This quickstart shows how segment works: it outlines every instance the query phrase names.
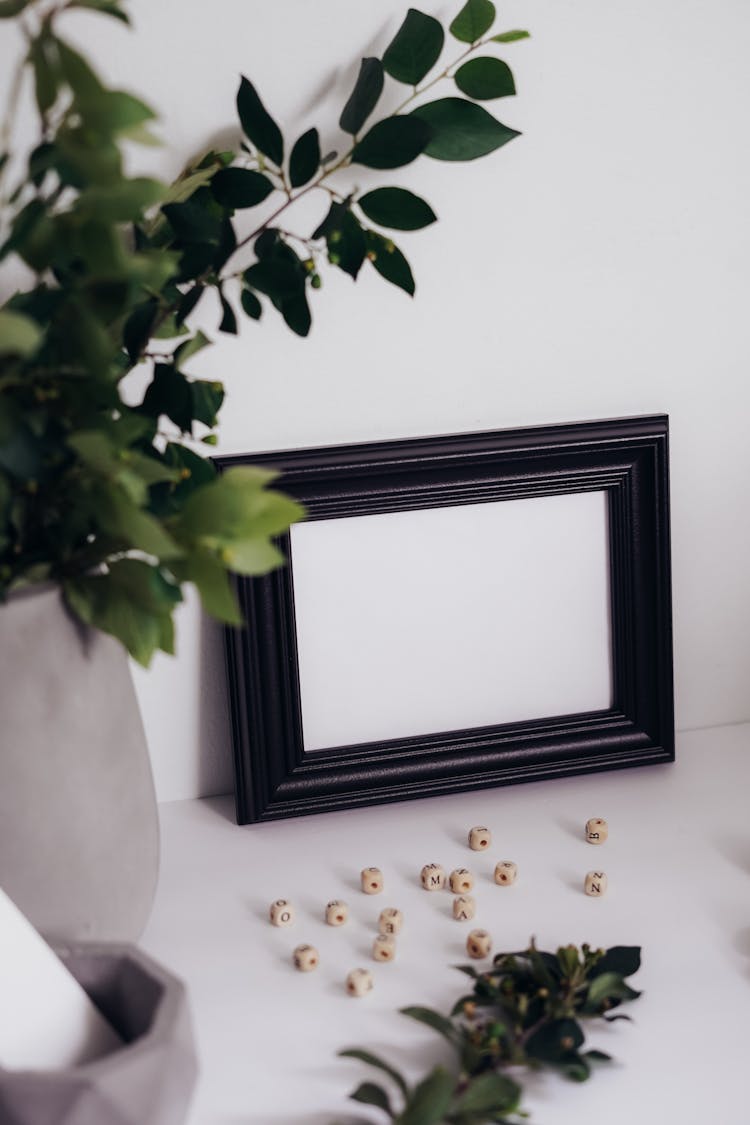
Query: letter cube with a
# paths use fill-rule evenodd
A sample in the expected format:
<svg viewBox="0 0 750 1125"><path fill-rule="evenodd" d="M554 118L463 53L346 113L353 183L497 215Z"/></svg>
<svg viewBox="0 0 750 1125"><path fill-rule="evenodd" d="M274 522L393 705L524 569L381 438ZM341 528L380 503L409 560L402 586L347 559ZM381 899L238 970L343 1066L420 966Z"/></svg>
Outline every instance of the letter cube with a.
<svg viewBox="0 0 750 1125"><path fill-rule="evenodd" d="M471 896L463 895L455 898L453 902L453 915L454 919L462 921L474 919L475 913L475 899Z"/></svg>

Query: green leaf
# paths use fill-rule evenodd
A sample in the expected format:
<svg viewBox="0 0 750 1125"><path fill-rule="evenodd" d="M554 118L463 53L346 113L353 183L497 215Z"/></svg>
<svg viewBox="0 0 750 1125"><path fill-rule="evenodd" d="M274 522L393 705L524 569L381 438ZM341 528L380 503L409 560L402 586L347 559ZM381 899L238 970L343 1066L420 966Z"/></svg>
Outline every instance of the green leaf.
<svg viewBox="0 0 750 1125"><path fill-rule="evenodd" d="M490 0L467 0L467 2L449 26L450 33L459 41L473 44L479 40L490 28L495 20L496 12L494 5Z"/></svg>
<svg viewBox="0 0 750 1125"><path fill-rule="evenodd" d="M192 338L178 345L173 354L173 362L176 367L180 368L187 360L207 347L211 345L211 340L198 330ZM221 384L215 384L217 387Z"/></svg>
<svg viewBox="0 0 750 1125"><path fill-rule="evenodd" d="M186 291L181 300L175 316L176 324L181 325L188 318L197 305L204 293L206 287L201 284L196 284Z"/></svg>
<svg viewBox="0 0 750 1125"><path fill-rule="evenodd" d="M242 307L247 316L255 320L259 320L262 314L262 306L257 296L253 293L251 289L243 288L240 299Z"/></svg>
<svg viewBox="0 0 750 1125"><path fill-rule="evenodd" d="M590 984L586 998L588 1008L597 1008L603 1001L614 999L620 1000L624 999L628 1000L637 998L641 993L633 989L625 983L620 974L613 972L605 972L593 978Z"/></svg>
<svg viewBox="0 0 750 1125"><path fill-rule="evenodd" d="M491 41L501 43L509 43L519 41L525 39L530 38L530 33L525 30L511 30L494 36L493 36Z"/></svg>
<svg viewBox="0 0 750 1125"><path fill-rule="evenodd" d="M156 419L164 415L177 425L183 433L191 433L193 416L192 412L193 402L190 382L173 364L159 363L155 365L152 381L147 388L138 410Z"/></svg>
<svg viewBox="0 0 750 1125"><path fill-rule="evenodd" d="M376 123L355 146L352 153L351 162L378 169L391 169L409 164L427 148L432 137L432 129L426 118L422 119L413 115L399 115L390 117Z"/></svg>
<svg viewBox="0 0 750 1125"><path fill-rule="evenodd" d="M619 974L623 977L630 976L639 970L641 962L641 947L615 946L608 949L591 970L591 976L603 973L614 972Z"/></svg>
<svg viewBox="0 0 750 1125"><path fill-rule="evenodd" d="M429 205L422 199L406 189L384 187L368 192L357 200L359 206L368 218L382 226L404 230L414 230L423 228L436 221L436 216Z"/></svg>
<svg viewBox="0 0 750 1125"><path fill-rule="evenodd" d="M32 355L38 347L42 337L42 333L36 322L24 315L7 309L0 309L0 355L14 355L25 357Z"/></svg>
<svg viewBox="0 0 750 1125"><path fill-rule="evenodd" d="M299 504L283 494L266 488L276 474L253 466L244 466L229 469L190 496L183 507L179 530L192 538L217 546L228 546L264 535L276 535L286 531L290 524L303 517L305 511Z"/></svg>
<svg viewBox="0 0 750 1125"><path fill-rule="evenodd" d="M436 1067L413 1091L402 1114L397 1119L398 1125L439 1125L443 1120L451 1101L454 1085L454 1080L451 1074L442 1067Z"/></svg>
<svg viewBox="0 0 750 1125"><path fill-rule="evenodd" d="M289 164L290 185L295 188L300 187L309 182L315 174L320 164L320 148L318 130L312 127L300 137L292 148Z"/></svg>
<svg viewBox="0 0 750 1125"><path fill-rule="evenodd" d="M563 1072L568 1078L581 1083L590 1077L591 1069L589 1064L583 1056L577 1056L577 1057L563 1064Z"/></svg>
<svg viewBox="0 0 750 1125"><path fill-rule="evenodd" d="M341 1057L352 1058L361 1061L386 1073L397 1086L405 1098L408 1096L408 1087L404 1079L396 1069L377 1056L367 1051L355 1048L340 1050L337 1054Z"/></svg>
<svg viewBox="0 0 750 1125"><path fill-rule="evenodd" d="M243 277L245 283L254 289L270 297L280 305L286 299L298 292L300 285L304 286L304 277L297 266L287 260L276 257L269 257L255 263L244 272Z"/></svg>
<svg viewBox="0 0 750 1125"><path fill-rule="evenodd" d="M83 191L76 202L74 213L84 218L105 222L138 221L145 210L161 199L164 191L164 185L158 181L146 178L136 178L105 186L93 186Z"/></svg>
<svg viewBox="0 0 750 1125"><path fill-rule="evenodd" d="M18 15L27 7L31 0L0 0L0 19L5 19L12 18Z"/></svg>
<svg viewBox="0 0 750 1125"><path fill-rule="evenodd" d="M592 1049L586 1052L585 1052L583 1057L594 1062L608 1062L612 1061L612 1056L604 1052L597 1049Z"/></svg>
<svg viewBox="0 0 750 1125"><path fill-rule="evenodd" d="M472 1079L465 1091L454 1103L451 1108L451 1115L471 1115L507 1113L515 1112L520 1104L521 1090L517 1083L504 1075L489 1072L481 1074Z"/></svg>
<svg viewBox="0 0 750 1125"><path fill-rule="evenodd" d="M70 0L67 6L70 8L81 8L93 10L113 17L128 25L130 24L130 20L127 14L115 0Z"/></svg>
<svg viewBox="0 0 750 1125"><path fill-rule="evenodd" d="M350 1096L350 1098L363 1104L372 1105L384 1110L391 1118L394 1116L387 1093L381 1086L371 1082L363 1082Z"/></svg>
<svg viewBox="0 0 750 1125"><path fill-rule="evenodd" d="M309 333L311 326L311 315L304 288L300 292L284 300L281 305L281 311L284 321L291 330L301 337L306 337Z"/></svg>
<svg viewBox="0 0 750 1125"><path fill-rule="evenodd" d="M544 1023L533 1032L526 1043L526 1052L529 1057L552 1063L559 1063L576 1051L585 1038L578 1023L574 1019L562 1018Z"/></svg>
<svg viewBox="0 0 750 1125"><path fill-rule="evenodd" d="M484 56L467 61L459 68L454 77L457 86L467 97L477 100L489 100L514 95L516 90L512 72L506 63L496 58Z"/></svg>
<svg viewBox="0 0 750 1125"><path fill-rule="evenodd" d="M45 36L32 41L29 51L29 58L33 68L35 85L35 93L38 109L43 118L57 100L59 75L57 67L50 57L48 49L49 41Z"/></svg>
<svg viewBox="0 0 750 1125"><path fill-rule="evenodd" d="M466 100L457 98L446 98L420 106L411 115L427 124L431 131L431 137L424 150L425 154L437 159L449 161L463 161L472 160L487 154L502 146L520 134L499 122L480 106Z"/></svg>
<svg viewBox="0 0 750 1125"><path fill-rule="evenodd" d="M110 534L123 538L128 545L135 549L160 559L170 560L179 557L182 551L157 519L137 506L120 486L100 481L92 499L93 510L104 530Z"/></svg>
<svg viewBox="0 0 750 1125"><path fill-rule="evenodd" d="M372 57L362 59L358 76L353 90L340 116L339 125L342 130L353 135L358 133L378 102L384 85L383 63L377 58Z"/></svg>
<svg viewBox="0 0 750 1125"><path fill-rule="evenodd" d="M385 238L376 232L369 230L366 233L367 256L378 273L386 280L413 296L415 291L415 284L411 269L408 262L402 253L391 240Z"/></svg>
<svg viewBox="0 0 750 1125"><path fill-rule="evenodd" d="M221 290L219 288L219 297L222 310L222 319L219 325L219 331L229 334L237 335L238 331L238 326L236 316L231 306Z"/></svg>
<svg viewBox="0 0 750 1125"><path fill-rule="evenodd" d="M180 242L186 244L196 243L218 245L221 235L221 221L217 215L209 211L203 206L193 200L179 203L170 203L162 206L162 211Z"/></svg>
<svg viewBox="0 0 750 1125"><path fill-rule="evenodd" d="M402 24L393 39L384 52L382 65L386 72L396 80L409 85L416 86L432 68L441 53L444 41L444 31L438 20L410 7Z"/></svg>
<svg viewBox="0 0 750 1125"><path fill-rule="evenodd" d="M211 189L216 200L223 206L235 209L250 208L260 204L274 189L274 185L267 177L257 171L235 167L219 169L211 181Z"/></svg>
<svg viewBox="0 0 750 1125"><path fill-rule="evenodd" d="M237 96L237 110L244 133L260 152L267 156L280 168L283 161L284 148L282 135L277 125L265 108L253 85L243 75Z"/></svg>
<svg viewBox="0 0 750 1125"><path fill-rule="evenodd" d="M259 538L237 541L225 547L222 553L222 560L231 570L244 575L252 576L265 574L285 564L286 560L281 551L266 538Z"/></svg>
<svg viewBox="0 0 750 1125"><path fill-rule="evenodd" d="M243 619L225 567L216 557L205 551L194 551L189 556L186 562L178 569L181 580L192 581L198 590L204 610L218 620L230 625L239 626L243 624Z"/></svg>
<svg viewBox="0 0 750 1125"><path fill-rule="evenodd" d="M190 384L192 399L192 413L194 419L210 427L217 425L217 415L224 399L224 388L221 383L202 380L192 380Z"/></svg>
<svg viewBox="0 0 750 1125"><path fill-rule="evenodd" d="M340 268L355 280L364 261L367 247L364 230L346 205L333 202L326 217L313 234L314 238L325 237L327 245L329 261Z"/></svg>
<svg viewBox="0 0 750 1125"><path fill-rule="evenodd" d="M411 1006L400 1009L400 1013L428 1026L437 1032L453 1044L456 1039L456 1031L450 1019L429 1008L420 1006Z"/></svg>

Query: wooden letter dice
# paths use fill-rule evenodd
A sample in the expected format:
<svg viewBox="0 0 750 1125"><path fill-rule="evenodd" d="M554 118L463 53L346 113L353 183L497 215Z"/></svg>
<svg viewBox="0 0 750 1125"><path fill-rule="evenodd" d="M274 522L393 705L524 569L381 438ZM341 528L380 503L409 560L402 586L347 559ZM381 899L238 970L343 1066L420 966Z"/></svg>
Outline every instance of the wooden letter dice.
<svg viewBox="0 0 750 1125"><path fill-rule="evenodd" d="M396 943L392 936L385 934L378 934L374 940L372 950L372 956L375 961L383 962L394 961L396 952Z"/></svg>
<svg viewBox="0 0 750 1125"><path fill-rule="evenodd" d="M325 918L328 925L335 926L343 925L348 920L348 907L345 902L338 900L333 900L327 904L326 909Z"/></svg>
<svg viewBox="0 0 750 1125"><path fill-rule="evenodd" d="M474 878L470 871L464 868L460 868L452 871L449 879L451 891L455 894L465 894L473 889L474 883Z"/></svg>
<svg viewBox="0 0 750 1125"><path fill-rule="evenodd" d="M291 925L294 919L294 909L291 903L287 900L280 899L272 903L270 908L269 915L271 923L275 926L280 927Z"/></svg>
<svg viewBox="0 0 750 1125"><path fill-rule="evenodd" d="M489 956L492 944L490 935L486 930L476 929L470 932L468 936L466 946L469 956L475 959L482 959Z"/></svg>
<svg viewBox="0 0 750 1125"><path fill-rule="evenodd" d="M517 865L511 861L499 861L495 867L494 878L496 884L505 886L514 883L517 877Z"/></svg>
<svg viewBox="0 0 750 1125"><path fill-rule="evenodd" d="M381 913L379 917L378 927L380 935L395 935L399 933L402 927L403 921L403 916L401 911L396 908L386 908Z"/></svg>
<svg viewBox="0 0 750 1125"><path fill-rule="evenodd" d="M455 898L453 902L453 918L460 921L470 920L474 918L475 914L475 901L473 897L467 895L463 895Z"/></svg>
<svg viewBox="0 0 750 1125"><path fill-rule="evenodd" d="M382 872L376 867L367 867L361 871L361 886L363 893L372 895L381 893L384 887L384 881Z"/></svg>
<svg viewBox="0 0 750 1125"><path fill-rule="evenodd" d="M597 845L602 844L607 840L608 834L608 826L606 821L601 818L593 818L586 821L585 834L587 842Z"/></svg>
<svg viewBox="0 0 750 1125"><path fill-rule="evenodd" d="M607 888L607 877L605 873L601 871L591 871L586 874L584 888L586 894L593 897L599 897L603 895Z"/></svg>
<svg viewBox="0 0 750 1125"><path fill-rule="evenodd" d="M446 880L446 875L444 870L440 864L431 863L423 867L421 871L421 881L423 888L430 891L441 890L445 886Z"/></svg>
<svg viewBox="0 0 750 1125"><path fill-rule="evenodd" d="M319 955L317 950L309 945L305 944L296 947L293 953L293 963L298 970L304 972L308 972L317 968L319 961Z"/></svg>
<svg viewBox="0 0 750 1125"><path fill-rule="evenodd" d="M353 970L347 975L345 987L348 994L355 997L361 997L365 995L373 989L373 978L372 974L369 970L362 968L358 968Z"/></svg>
<svg viewBox="0 0 750 1125"><path fill-rule="evenodd" d="M492 838L490 830L486 827L480 826L474 826L469 833L469 845L472 850L479 851L486 851L490 847Z"/></svg>

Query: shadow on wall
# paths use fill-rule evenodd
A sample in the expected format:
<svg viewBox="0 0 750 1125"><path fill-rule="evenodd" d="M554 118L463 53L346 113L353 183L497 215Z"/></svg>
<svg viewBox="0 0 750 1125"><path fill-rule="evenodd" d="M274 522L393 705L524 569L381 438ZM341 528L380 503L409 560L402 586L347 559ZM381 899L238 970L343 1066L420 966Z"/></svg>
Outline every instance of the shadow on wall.
<svg viewBox="0 0 750 1125"><path fill-rule="evenodd" d="M232 754L232 740L224 648L223 627L202 613L200 631L200 693L198 715L200 750L198 765L198 791L201 796L214 796L232 793L234 788Z"/></svg>

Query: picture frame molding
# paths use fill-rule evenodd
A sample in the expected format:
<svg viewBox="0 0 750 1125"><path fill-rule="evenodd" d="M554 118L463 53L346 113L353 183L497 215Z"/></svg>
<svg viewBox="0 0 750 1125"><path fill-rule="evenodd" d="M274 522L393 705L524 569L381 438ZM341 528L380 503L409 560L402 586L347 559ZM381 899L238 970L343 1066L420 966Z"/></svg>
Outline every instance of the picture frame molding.
<svg viewBox="0 0 750 1125"><path fill-rule="evenodd" d="M218 470L249 463L281 471L278 487L304 504L312 520L603 490L608 497L613 703L609 709L309 751L304 751L296 640L293 558L285 567L258 578L236 577L235 589L248 628L225 628L238 824L592 772L673 761L674 739L668 468L668 416L649 416L257 454L217 457ZM290 559L290 533L278 538L282 552Z"/></svg>

